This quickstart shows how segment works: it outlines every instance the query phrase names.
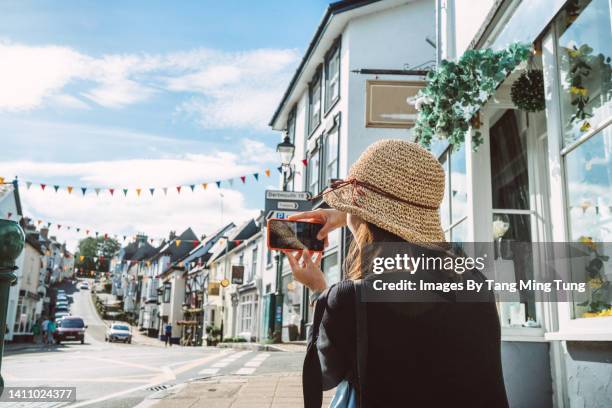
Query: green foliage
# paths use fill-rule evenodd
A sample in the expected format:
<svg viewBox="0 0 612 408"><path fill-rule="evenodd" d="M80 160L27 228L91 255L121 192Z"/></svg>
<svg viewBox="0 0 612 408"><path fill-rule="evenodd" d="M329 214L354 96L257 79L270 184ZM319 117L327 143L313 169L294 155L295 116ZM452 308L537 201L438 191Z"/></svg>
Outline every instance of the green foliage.
<svg viewBox="0 0 612 408"><path fill-rule="evenodd" d="M120 244L115 239L100 237L88 237L79 241L79 248L75 258L76 262L75 266L78 268L82 268L86 272L91 271L108 272L111 258L116 255L120 248ZM84 257L82 261L80 259L81 255ZM96 260L93 258L99 258Z"/></svg>
<svg viewBox="0 0 612 408"><path fill-rule="evenodd" d="M458 62L443 60L437 69L428 74L426 87L420 91L416 99L415 105L419 113L415 126L415 133L422 145L429 147L434 136L447 139L450 144L458 146L464 142L466 133L469 129L471 120L481 107L495 91L497 87L517 65L529 58L531 51L530 45L516 43L504 50L494 51L490 49L466 51ZM473 147L474 151L483 142L480 132L476 131L473 138Z"/></svg>
<svg viewBox="0 0 612 408"><path fill-rule="evenodd" d="M513 84L511 88L511 96L513 102L518 108L527 112L537 112L545 109L544 79L542 70L535 70L530 69L522 73L519 77Z"/></svg>

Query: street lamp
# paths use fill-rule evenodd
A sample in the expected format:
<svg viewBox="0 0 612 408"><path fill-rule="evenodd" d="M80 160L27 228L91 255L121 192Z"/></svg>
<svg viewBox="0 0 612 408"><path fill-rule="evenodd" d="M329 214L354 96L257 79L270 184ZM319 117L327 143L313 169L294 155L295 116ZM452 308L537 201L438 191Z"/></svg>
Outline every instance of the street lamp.
<svg viewBox="0 0 612 408"><path fill-rule="evenodd" d="M283 167L289 165L294 154L295 149L295 145L290 141L288 134L285 134L284 140L277 145L277 151L280 155L281 163Z"/></svg>
<svg viewBox="0 0 612 408"><path fill-rule="evenodd" d="M2 219L0 222L0 369L2 360L4 343L9 295L11 286L16 283L17 277L13 272L17 269L15 262L23 250L25 243L25 235L21 227L16 222ZM0 374L0 396L4 388L4 382Z"/></svg>

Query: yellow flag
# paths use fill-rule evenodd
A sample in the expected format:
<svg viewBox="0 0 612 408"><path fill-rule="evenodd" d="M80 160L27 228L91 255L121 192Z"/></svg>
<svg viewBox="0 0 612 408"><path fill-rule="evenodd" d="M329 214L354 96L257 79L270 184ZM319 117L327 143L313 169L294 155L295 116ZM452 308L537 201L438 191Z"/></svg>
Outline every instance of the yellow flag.
<svg viewBox="0 0 612 408"><path fill-rule="evenodd" d="M181 243L181 240L176 240L175 242L177 247L179 247Z"/></svg>
<svg viewBox="0 0 612 408"><path fill-rule="evenodd" d="M265 172L266 176L269 177L270 177L270 169L266 169Z"/></svg>
<svg viewBox="0 0 612 408"><path fill-rule="evenodd" d="M140 196L142 190L141 188L137 188L136 191L137 195Z"/></svg>
<svg viewBox="0 0 612 408"><path fill-rule="evenodd" d="M69 194L71 194L73 190L73 186L67 186L67 190Z"/></svg>
<svg viewBox="0 0 612 408"><path fill-rule="evenodd" d="M4 179L5 180L3 177L0 177L0 184L4 183Z"/></svg>
<svg viewBox="0 0 612 408"><path fill-rule="evenodd" d="M202 186L205 191L207 187L207 183L202 183Z"/></svg>
<svg viewBox="0 0 612 408"><path fill-rule="evenodd" d="M82 261L84 260L84 256L81 255L79 258L81 262Z"/></svg>

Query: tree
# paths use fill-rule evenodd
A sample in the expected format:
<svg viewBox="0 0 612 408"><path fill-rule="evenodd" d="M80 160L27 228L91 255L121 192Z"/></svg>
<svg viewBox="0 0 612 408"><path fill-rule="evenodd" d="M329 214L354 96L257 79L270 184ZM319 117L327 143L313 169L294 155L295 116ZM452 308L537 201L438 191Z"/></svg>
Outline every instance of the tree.
<svg viewBox="0 0 612 408"><path fill-rule="evenodd" d="M79 241L78 250L77 254L75 255L76 263L76 267L83 270L85 272L93 271L102 272L108 272L109 270L111 258L116 255L120 248L120 244L115 240L111 238L101 237L88 237Z"/></svg>

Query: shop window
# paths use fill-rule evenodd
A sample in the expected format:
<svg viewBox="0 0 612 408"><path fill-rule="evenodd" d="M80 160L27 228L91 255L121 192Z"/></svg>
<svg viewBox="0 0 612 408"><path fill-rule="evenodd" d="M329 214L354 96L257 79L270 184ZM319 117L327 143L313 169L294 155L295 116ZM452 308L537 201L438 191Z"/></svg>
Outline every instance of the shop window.
<svg viewBox="0 0 612 408"><path fill-rule="evenodd" d="M311 82L309 88L309 110L308 108L309 117L308 124L309 134L312 134L319 125L321 121L321 71L320 68Z"/></svg>
<svg viewBox="0 0 612 408"><path fill-rule="evenodd" d="M564 145L569 145L580 137L597 128L612 115L612 42L609 35L612 31L610 0L573 0L568 2L558 19L558 32L557 53L560 82L561 107L564 135Z"/></svg>
<svg viewBox="0 0 612 408"><path fill-rule="evenodd" d="M326 113L338 100L340 95L340 43L339 40L329 52L325 63L325 109Z"/></svg>
<svg viewBox="0 0 612 408"><path fill-rule="evenodd" d="M527 125L523 115L518 111L506 110L490 129L490 150L493 215L492 225L495 254L494 268L495 280L499 282L512 283L534 279L534 254L532 250L532 224L536 213L530 208L530 196L527 142ZM537 326L536 304L533 292L519 291L509 296L505 296L499 306L500 320L503 327L532 327Z"/></svg>

